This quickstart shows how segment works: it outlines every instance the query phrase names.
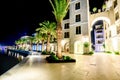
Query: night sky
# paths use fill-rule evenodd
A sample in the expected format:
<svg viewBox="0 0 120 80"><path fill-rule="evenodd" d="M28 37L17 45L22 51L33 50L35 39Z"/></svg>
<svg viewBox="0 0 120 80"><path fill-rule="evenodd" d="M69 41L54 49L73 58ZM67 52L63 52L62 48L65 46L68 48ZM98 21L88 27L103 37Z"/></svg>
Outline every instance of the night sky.
<svg viewBox="0 0 120 80"><path fill-rule="evenodd" d="M15 0L14 4L10 4L8 2L9 6L7 4L3 6L7 6L7 8L3 10L1 10L5 13L4 17L2 14L1 17L2 17L1 20L2 20L0 32L0 44L11 45L13 45L15 40L19 39L22 36L26 35L30 35L35 32L35 29L39 27L39 23L45 21L43 20L55 21L54 14L53 16L51 4L50 5L49 0L31 0L33 1L29 0ZM100 8L103 3L104 0L89 0L90 5L90 9L91 11L93 7L96 6L99 8ZM10 6L12 5L12 7Z"/></svg>

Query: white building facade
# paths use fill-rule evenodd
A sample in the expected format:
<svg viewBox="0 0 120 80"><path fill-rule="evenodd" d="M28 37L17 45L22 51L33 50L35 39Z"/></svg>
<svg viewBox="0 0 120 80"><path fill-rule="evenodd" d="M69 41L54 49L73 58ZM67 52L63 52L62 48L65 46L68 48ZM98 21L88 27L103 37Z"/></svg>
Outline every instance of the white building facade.
<svg viewBox="0 0 120 80"><path fill-rule="evenodd" d="M86 41L90 42L89 41L89 4L88 0L71 0L69 10L69 19L64 20L62 26L63 26L62 30L63 28L63 38L62 45L63 51L69 51L71 53L82 54L83 52L83 43ZM66 48L67 46L67 50ZM67 26L69 27L66 27Z"/></svg>
<svg viewBox="0 0 120 80"><path fill-rule="evenodd" d="M63 20L62 24L63 34L62 47L62 51L77 54L83 54L83 46L84 42L89 42L90 44L90 50L92 50L92 48L93 44L95 48L97 48L98 47L94 45L104 45L105 45L105 49L103 49L103 47L98 48L98 49L94 49L94 51L120 51L120 0L108 0L106 3L106 5L110 5L111 3L111 6L107 6L106 9L106 11L97 13L93 14L90 14L89 9L89 0L71 0L69 10L69 19L67 19ZM101 40L103 40L102 44L96 44L96 40L98 40L99 36L97 39L95 36L91 35L91 32L93 28L93 24L94 26L98 26L94 23L100 20L102 20L102 27L103 25L102 31L104 32L102 38L101 36ZM94 44L93 43L91 40L91 38L94 38ZM95 33L94 33L95 35L97 34Z"/></svg>

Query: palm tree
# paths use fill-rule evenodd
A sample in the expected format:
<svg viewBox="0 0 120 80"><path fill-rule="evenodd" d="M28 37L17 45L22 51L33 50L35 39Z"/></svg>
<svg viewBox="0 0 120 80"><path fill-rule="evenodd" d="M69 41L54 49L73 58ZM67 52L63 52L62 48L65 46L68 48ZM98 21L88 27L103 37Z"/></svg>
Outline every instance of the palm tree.
<svg viewBox="0 0 120 80"><path fill-rule="evenodd" d="M37 45L36 49L38 52L38 46L41 41L42 37L40 34L41 33L36 32L35 36L33 37L35 37L34 41Z"/></svg>
<svg viewBox="0 0 120 80"><path fill-rule="evenodd" d="M45 21L39 24L41 26L40 31L46 34L47 36L47 40L46 51L49 52L50 50L50 40L51 36L53 36L56 32L55 31L56 27L56 23L54 22Z"/></svg>
<svg viewBox="0 0 120 80"><path fill-rule="evenodd" d="M41 40L42 44L42 51L44 51L44 43L46 39L47 35L43 32L39 30L42 28L38 28L36 29L37 33L37 37L38 35L40 40Z"/></svg>
<svg viewBox="0 0 120 80"><path fill-rule="evenodd" d="M97 7L95 7L92 9L94 13L97 11Z"/></svg>
<svg viewBox="0 0 120 80"><path fill-rule="evenodd" d="M26 48L25 44L27 44L27 39L25 38L20 38L19 40L21 45L20 48L24 50L25 50L25 46Z"/></svg>
<svg viewBox="0 0 120 80"><path fill-rule="evenodd" d="M106 7L106 4L103 4L102 7L102 11L105 11Z"/></svg>
<svg viewBox="0 0 120 80"><path fill-rule="evenodd" d="M18 50L20 47L20 45L21 43L19 39L17 40L15 40L15 43Z"/></svg>
<svg viewBox="0 0 120 80"><path fill-rule="evenodd" d="M53 2L50 0L49 0L51 5L53 9L53 13L55 17L57 24L57 30L56 28L57 36L57 56L58 58L62 58L62 55L61 48L62 50L61 46L62 34L62 28L61 24L63 20L63 19L66 15L68 11L69 7L70 0L54 0Z"/></svg>
<svg viewBox="0 0 120 80"><path fill-rule="evenodd" d="M34 38L35 37L30 36L28 37L27 38L28 42L30 46L30 50L32 50L32 45Z"/></svg>

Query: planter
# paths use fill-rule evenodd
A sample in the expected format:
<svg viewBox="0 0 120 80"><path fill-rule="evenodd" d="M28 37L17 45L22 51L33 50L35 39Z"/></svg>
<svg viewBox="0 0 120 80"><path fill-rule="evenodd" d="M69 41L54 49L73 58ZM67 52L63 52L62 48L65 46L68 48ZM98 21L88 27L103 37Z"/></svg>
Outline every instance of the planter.
<svg viewBox="0 0 120 80"><path fill-rule="evenodd" d="M55 59L51 58L51 56L47 57L46 58L47 62L50 63L67 63L72 62L76 62L76 60L71 58L66 60L62 59L54 58Z"/></svg>

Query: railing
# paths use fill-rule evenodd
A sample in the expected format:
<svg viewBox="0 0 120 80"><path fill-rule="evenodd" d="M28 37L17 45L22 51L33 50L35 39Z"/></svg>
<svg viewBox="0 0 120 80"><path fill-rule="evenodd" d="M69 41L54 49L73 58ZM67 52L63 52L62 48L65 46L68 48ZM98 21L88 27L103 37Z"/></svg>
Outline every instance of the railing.
<svg viewBox="0 0 120 80"><path fill-rule="evenodd" d="M21 50L11 49L7 49L6 52L7 55L17 57L17 58L21 57L22 59L30 54L30 52L28 51Z"/></svg>

